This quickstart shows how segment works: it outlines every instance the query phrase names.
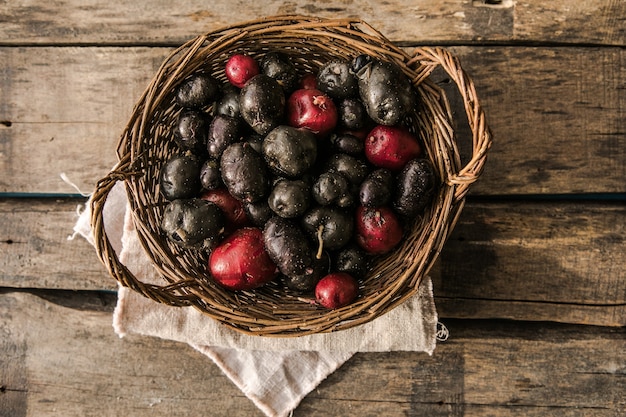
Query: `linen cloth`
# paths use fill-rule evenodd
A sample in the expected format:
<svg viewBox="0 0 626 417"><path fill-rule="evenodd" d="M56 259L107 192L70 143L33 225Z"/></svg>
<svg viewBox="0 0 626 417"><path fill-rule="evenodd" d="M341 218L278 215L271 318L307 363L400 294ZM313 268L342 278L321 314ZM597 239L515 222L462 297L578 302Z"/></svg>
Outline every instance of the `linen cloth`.
<svg viewBox="0 0 626 417"><path fill-rule="evenodd" d="M210 358L263 413L270 417L287 417L303 398L356 352L387 351L421 351L430 354L435 350L437 331L437 316L430 277L425 277L417 294L395 309L367 324L334 333L285 338L268 338L241 334L204 315L193 307L172 307L157 303L121 286L118 290L118 300L113 316L113 329L121 337L130 333L183 342ZM159 283L160 279L141 247L128 209L124 186L119 182L109 193L103 213L107 234L122 263L143 282ZM90 226L89 201L76 222L74 233L84 237L93 244L93 237Z"/></svg>

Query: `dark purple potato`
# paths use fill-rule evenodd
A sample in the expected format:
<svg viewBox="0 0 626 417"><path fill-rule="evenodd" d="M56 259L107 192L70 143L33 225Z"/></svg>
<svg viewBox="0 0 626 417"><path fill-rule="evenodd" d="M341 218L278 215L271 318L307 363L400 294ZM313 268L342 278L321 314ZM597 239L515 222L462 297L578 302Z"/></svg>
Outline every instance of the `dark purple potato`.
<svg viewBox="0 0 626 417"><path fill-rule="evenodd" d="M336 253L333 264L336 271L349 273L354 277L358 279L364 278L367 272L369 260L368 256L357 244L351 243L346 246Z"/></svg>
<svg viewBox="0 0 626 417"><path fill-rule="evenodd" d="M358 186L365 178L369 172L369 167L365 162L351 155L339 153L335 153L330 157L326 164L327 171L335 171L345 176L349 180L352 185Z"/></svg>
<svg viewBox="0 0 626 417"><path fill-rule="evenodd" d="M262 155L262 146L264 138L264 137L255 133L254 133L247 135L244 140L257 152Z"/></svg>
<svg viewBox="0 0 626 417"><path fill-rule="evenodd" d="M219 159L224 150L231 144L239 140L239 136L240 128L238 119L228 116L218 115L214 117L209 126L206 146L208 153L211 158Z"/></svg>
<svg viewBox="0 0 626 417"><path fill-rule="evenodd" d="M255 226L259 227L263 227L268 220L275 215L275 214L270 207L266 199L262 199L252 203L244 203L243 206L247 217Z"/></svg>
<svg viewBox="0 0 626 417"><path fill-rule="evenodd" d="M195 154L190 154L176 155L172 157L161 166L160 177L160 193L168 200L172 200L192 197L199 193L201 189L200 174L202 162Z"/></svg>
<svg viewBox="0 0 626 417"><path fill-rule="evenodd" d="M304 173L296 179L299 179L305 182L309 188L310 190L315 180L315 177L312 173L312 169L311 171Z"/></svg>
<svg viewBox="0 0 626 417"><path fill-rule="evenodd" d="M364 71L375 59L374 57L364 54L356 56L352 61L350 71L358 77L359 72Z"/></svg>
<svg viewBox="0 0 626 417"><path fill-rule="evenodd" d="M205 113L195 110L187 110L180 113L174 133L174 139L181 149L188 150L198 153L204 152L206 145L209 123L209 118Z"/></svg>
<svg viewBox="0 0 626 417"><path fill-rule="evenodd" d="M396 191L393 203L393 208L400 214L407 217L414 217L422 211L431 200L435 186L435 178L434 171L428 159L418 158L408 162L398 176Z"/></svg>
<svg viewBox="0 0 626 417"><path fill-rule="evenodd" d="M394 180L391 171L381 168L370 173L362 183L360 189L359 198L361 205L368 207L378 207L386 205L392 198L394 187Z"/></svg>
<svg viewBox="0 0 626 417"><path fill-rule="evenodd" d="M415 94L408 79L398 66L390 62L382 61L366 56L358 56L353 60L352 67L358 80L359 94L365 108L370 118L379 124L390 126L398 124L415 106Z"/></svg>
<svg viewBox="0 0 626 417"><path fill-rule="evenodd" d="M366 127L369 120L365 107L359 99L353 98L347 98L339 102L338 109L340 124L351 130L358 130Z"/></svg>
<svg viewBox="0 0 626 417"><path fill-rule="evenodd" d="M185 247L194 247L211 248L220 238L224 230L224 218L223 213L219 207L214 203L197 198L190 199L178 199L170 202L166 207L163 214L160 227L169 240Z"/></svg>
<svg viewBox="0 0 626 417"><path fill-rule="evenodd" d="M358 83L356 77L351 71L350 63L346 61L333 60L328 62L322 66L318 72L316 80L318 89L335 99L341 99L358 95Z"/></svg>
<svg viewBox="0 0 626 417"><path fill-rule="evenodd" d="M330 272L330 256L326 251L319 255L319 259L315 253L312 266L306 273L299 275L283 276L283 281L288 288L299 293L305 293L312 292L319 280Z"/></svg>
<svg viewBox="0 0 626 417"><path fill-rule="evenodd" d="M299 81L299 76L296 68L287 55L279 52L270 52L261 59L261 72L276 80L285 92L290 92L295 89Z"/></svg>
<svg viewBox="0 0 626 417"><path fill-rule="evenodd" d="M306 182L299 180L288 180L284 179L277 182L274 186L268 198L268 204L272 211L281 217L286 218L293 218L301 216L308 208L310 204L310 189Z"/></svg>
<svg viewBox="0 0 626 417"><path fill-rule="evenodd" d="M205 73L199 73L189 76L176 90L176 103L180 106L186 108L195 108L202 109L213 103L217 99L220 94L220 83L210 75Z"/></svg>
<svg viewBox="0 0 626 417"><path fill-rule="evenodd" d="M223 185L218 161L213 159L207 159L202 165L200 172L200 180L202 189L207 190L213 190L219 188Z"/></svg>
<svg viewBox="0 0 626 417"><path fill-rule="evenodd" d="M310 210L302 217L301 222L302 226L312 239L317 242L320 248L326 250L335 250L339 249L347 244L353 236L354 226L354 217L352 213L338 207L332 206L316 206Z"/></svg>
<svg viewBox="0 0 626 417"><path fill-rule="evenodd" d="M240 109L240 105L239 100L240 90L230 84L226 84L222 95L220 99L215 103L214 112L214 116L221 115L237 118L241 118Z"/></svg>
<svg viewBox="0 0 626 417"><path fill-rule="evenodd" d="M328 172L322 173L313 184L312 191L313 197L318 204L325 205L329 205L334 204L340 207L347 207L353 205L355 201L355 199L351 191L351 185L348 179L343 175L337 172L332 171Z"/></svg>
<svg viewBox="0 0 626 417"><path fill-rule="evenodd" d="M264 241L266 249L271 259L277 266L282 274L289 276L301 275L311 273L312 268L314 261L314 255L313 248L310 244L308 239L296 222L290 219L285 219L279 216L274 216L266 222L263 232Z"/></svg>
<svg viewBox="0 0 626 417"><path fill-rule="evenodd" d="M330 138L331 144L339 153L344 153L352 155L363 155L365 147L364 140L350 134L332 134Z"/></svg>
<svg viewBox="0 0 626 417"><path fill-rule="evenodd" d="M281 125L271 131L265 138L263 142L262 150L265 160L270 168L275 174L290 177L297 177L302 175L313 166L317 157L317 140L314 134L310 131L306 129L301 129L289 126Z"/></svg>
<svg viewBox="0 0 626 417"><path fill-rule="evenodd" d="M265 135L278 125L282 119L285 111L285 96L282 88L276 80L264 74L259 74L250 79L241 90L240 95L240 110L242 117L252 128L258 134Z"/></svg>
<svg viewBox="0 0 626 417"><path fill-rule="evenodd" d="M243 202L255 202L268 195L269 190L269 177L262 156L252 149L250 145L245 142L237 142L228 146L224 151L220 160L220 168L222 179L228 190L234 197Z"/></svg>

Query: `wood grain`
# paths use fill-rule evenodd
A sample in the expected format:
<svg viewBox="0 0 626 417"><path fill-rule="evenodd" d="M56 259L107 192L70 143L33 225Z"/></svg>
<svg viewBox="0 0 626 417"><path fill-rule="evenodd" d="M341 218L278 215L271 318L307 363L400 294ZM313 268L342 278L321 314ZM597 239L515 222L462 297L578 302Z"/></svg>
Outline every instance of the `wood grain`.
<svg viewBox="0 0 626 417"><path fill-rule="evenodd" d="M442 316L470 318L507 318L525 320L540 320L618 326L626 326L626 278L622 264L626 250L626 211L623 204L610 204L555 202L547 203L512 202L508 204L468 204L432 272L439 311Z"/></svg>
<svg viewBox="0 0 626 417"><path fill-rule="evenodd" d="M582 44L606 44L623 45L626 34L626 27L624 23L626 19L626 4L619 0L596 0L572 3L565 0L548 2L535 1L529 2L515 2L515 39L522 41L536 41L538 32L543 34L549 42L561 42L565 44L577 43Z"/></svg>
<svg viewBox="0 0 626 417"><path fill-rule="evenodd" d="M413 43L473 43L489 41L546 42L623 45L626 39L624 24L626 5L620 0L595 0L572 3L566 0L543 2L531 2L470 0L466 1L450 0L389 0L382 2L371 0L276 1L256 2L215 0L208 4L200 0L191 0L173 3L162 1L156 3L145 0L130 2L119 0L89 4L79 0L54 0L24 5L18 2L9 2L0 13L3 24L0 28L1 43L14 45L37 44L179 44L191 37L222 26L276 14L301 14L325 17L354 17L364 19L395 41Z"/></svg>
<svg viewBox="0 0 626 417"><path fill-rule="evenodd" d="M620 48L584 48L461 47L452 48L475 81L494 136L494 144L483 175L471 192L475 195L601 193L626 193L626 128L626 90L622 81L626 78L626 51ZM61 180L60 174L65 173L83 191L90 192L94 185L116 162L115 147L135 102L166 55L170 52L170 48L108 47L15 48L0 48L0 72L8 75L0 80L0 129L0 193L76 193L75 189ZM459 101L451 94L459 125L458 142L466 149L469 142Z"/></svg>
<svg viewBox="0 0 626 417"><path fill-rule="evenodd" d="M0 379L7 391L24 390L28 406L13 406L25 416L118 416L122 414L141 415L201 415L208 410L216 409L241 415L258 416L262 415L221 372L215 365L192 349L177 343L134 337L120 339L113 332L111 321L112 306L109 300L107 311L75 309L53 304L26 293L0 295L0 310L11 314L0 316L0 330L21 348L21 373L10 379L11 375L4 372L5 363L1 360ZM103 301L99 297L93 303ZM81 298L75 294L70 298Z"/></svg>
<svg viewBox="0 0 626 417"><path fill-rule="evenodd" d="M83 289L103 289L112 290L117 288L116 282L109 277L96 255L95 250L82 237L78 236L71 240L74 225L78 219L77 211L83 202L79 200L32 199L0 200L0 216L2 220L0 228L0 251L3 255L0 259L0 287Z"/></svg>
<svg viewBox="0 0 626 417"><path fill-rule="evenodd" d="M98 178L112 168L116 160L115 150L118 138L134 105L163 59L167 50L103 48L0 48L0 60L7 77L0 78L0 95L2 102L0 119L6 122L0 126L0 190L6 192L29 193L76 193L75 189L61 179L60 174L64 173L85 192L90 192Z"/></svg>
<svg viewBox="0 0 626 417"><path fill-rule="evenodd" d="M423 353L407 352L357 354L307 396L295 411L293 416L400 416L411 415L452 416L469 415L505 417L518 415L547 416L556 411L565 416L613 417L625 412L626 364L622 353L626 347L626 335L622 330L585 326L448 320L450 338L437 346L433 357ZM11 312L0 316L0 330L4 335L3 346L15 346L0 358L0 400L4 410L17 410L12 416L116 416L130 412L134 416L155 416L204 415L210 409L212 416L262 416L211 361L188 346L170 341L133 335L118 339L111 327L111 305L100 306L103 300L88 293L68 293L52 302L25 292L6 292L0 295L0 311ZM80 304L83 308L68 307Z"/></svg>
<svg viewBox="0 0 626 417"><path fill-rule="evenodd" d="M115 164L115 146L134 104L165 57L182 42L218 27L266 15L288 13L365 19L406 50L423 45L448 46L458 57L475 82L494 134L494 144L481 179L470 192L470 200L432 272L439 320L451 331L448 341L439 343L433 355L412 352L358 353L308 395L292 416L367 416L612 417L626 415L626 246L626 208L620 198L626 193L626 2L622 0L552 1L476 0L305 0L246 2L241 0L125 1L50 0L1 2L0 28L0 417L105 416L264 416L211 361L185 344L134 335L120 339L110 326L117 288L84 238L69 239L83 198L65 198L79 191L60 177L62 172L84 193ZM451 95L460 150L467 156L469 135L459 100L446 76L437 71L433 76Z"/></svg>
<svg viewBox="0 0 626 417"><path fill-rule="evenodd" d="M456 228L431 273L440 316L462 318L511 318L521 320L557 321L612 326L626 326L626 266L625 261L626 209L621 205L602 203L473 203L469 202L463 212ZM67 241L77 217L76 209L81 200L12 199L0 202L0 215L4 220L0 225L0 250L8 256L0 257L0 287L85 290L113 290L117 285L99 262L92 247L81 237Z"/></svg>
<svg viewBox="0 0 626 417"><path fill-rule="evenodd" d="M626 90L624 83L626 76L626 55L623 49L605 48L499 48L451 48L462 60L465 71L473 76L494 135L494 145L483 176L475 188L477 194L552 194L626 192ZM452 95L456 108L460 108L456 97ZM459 134L465 133L463 125L459 125Z"/></svg>
<svg viewBox="0 0 626 417"><path fill-rule="evenodd" d="M510 301L533 300L539 302L547 301L578 304L626 304L626 278L623 265L626 242L626 208L621 204L547 202L543 203L513 202L496 204L476 203L467 205L450 239L440 255L441 286L435 289L449 295L497 298ZM599 266L604 264L608 269L600 273ZM614 291L616 298L606 296ZM506 276L516 276L509 281Z"/></svg>

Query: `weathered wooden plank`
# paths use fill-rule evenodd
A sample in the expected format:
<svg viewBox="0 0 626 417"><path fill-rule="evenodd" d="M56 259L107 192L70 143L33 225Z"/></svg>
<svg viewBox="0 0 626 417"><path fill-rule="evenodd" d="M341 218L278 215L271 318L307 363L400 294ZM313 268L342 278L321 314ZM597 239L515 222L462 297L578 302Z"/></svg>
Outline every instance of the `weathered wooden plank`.
<svg viewBox="0 0 626 417"><path fill-rule="evenodd" d="M626 306L626 278L622 264L626 250L626 209L623 204L565 203L546 203L512 202L508 204L469 204L463 212L455 230L440 256L440 269L432 271L435 278L435 293L443 297L499 300L505 302L528 302L599 306Z"/></svg>
<svg viewBox="0 0 626 417"><path fill-rule="evenodd" d="M0 395L0 401L7 401L9 407L0 410L1 416L118 416L124 413L134 415L202 415L208 410L239 415L263 416L211 362L194 350L177 343L134 337L120 339L114 334L111 324L112 301L97 297L89 302L98 309L74 309L53 304L27 294L1 294L0 299L0 327L6 344L10 344L18 361L9 361L4 350L0 360L0 383L5 389ZM20 403L12 403L12 399L4 397L5 392L21 393ZM3 414L5 410L18 409L16 414ZM8 374L3 371L8 368L14 370ZM96 306L103 302L105 306Z"/></svg>
<svg viewBox="0 0 626 417"><path fill-rule="evenodd" d="M483 0L422 0L418 2L407 0L390 0L382 2L368 0L356 2L343 0L307 1L279 1L255 2L217 0L208 5L200 0L190 0L173 3L159 1L158 6L145 0L130 3L121 0L92 4L77 0L56 0L25 5L13 2L6 5L0 13L0 38L5 44L96 43L179 43L198 34L230 24L276 14L301 14L325 17L358 17L369 22L393 40L423 43L458 42L513 41L583 43L622 45L625 41L624 22L626 7L623 2L612 0L596 0L573 3L565 0L546 2L517 2L510 0L487 1Z"/></svg>
<svg viewBox="0 0 626 417"><path fill-rule="evenodd" d="M0 200L0 254L0 286L24 288L107 289L113 290L117 288L116 282L110 278L100 262L92 246L79 236L72 240L67 240L73 233L73 228L78 218L77 209L84 203L77 199L56 200L52 199L19 199L17 200Z"/></svg>
<svg viewBox="0 0 626 417"><path fill-rule="evenodd" d="M606 44L623 45L626 34L626 4L620 0L573 2L565 1L547 2L536 1L524 2L515 1L515 26L514 39L521 41L536 41L538 33L542 34L548 42ZM589 31L590 35L586 36L581 33Z"/></svg>
<svg viewBox="0 0 626 417"><path fill-rule="evenodd" d="M625 263L626 209L621 205L585 203L475 203L469 202L463 212L456 228L431 273L440 314L444 317L471 318L512 318L520 320L554 321L617 326L626 325L626 290ZM80 237L67 241L76 218L77 200L50 201L46 199L0 199L0 251L7 256L0 257L0 287L74 289L115 289L115 282L99 262L92 247Z"/></svg>
<svg viewBox="0 0 626 417"><path fill-rule="evenodd" d="M549 302L526 300L521 301L515 300L482 299L462 297L434 296L438 313L441 317L489 319L489 318L500 319L522 320L532 317L532 320L593 325L612 326L624 326L626 313L626 303L602 303L597 305L589 304Z"/></svg>
<svg viewBox="0 0 626 417"><path fill-rule="evenodd" d="M607 205L564 203L550 203L540 204L513 202L509 205L487 204L472 204L468 205L433 271L438 310L443 317L527 319L532 316L534 320L621 326L626 325L626 278L620 265L626 252L625 234L626 212L622 204Z"/></svg>
<svg viewBox="0 0 626 417"><path fill-rule="evenodd" d="M488 48L451 48L460 58L466 71L473 76L494 135L494 145L480 181L475 188L477 194L550 194L620 192L626 191L626 88L626 55L623 49L587 48ZM459 133L467 132L460 124Z"/></svg>
<svg viewBox="0 0 626 417"><path fill-rule="evenodd" d="M66 172L73 181L87 192L91 191L96 181L115 164L117 139L123 130L132 108L169 50L92 48L3 48L0 53L2 70L8 76L0 78L1 116L5 124L0 124L0 190L11 192L50 192L71 193L77 191L62 181L60 174Z"/></svg>
<svg viewBox="0 0 626 417"><path fill-rule="evenodd" d="M566 416L608 416L623 411L622 387L611 386L611 380L624 369L624 336L623 331L617 330L608 338L618 337L607 345L619 350L607 356L598 351L596 338L578 328L524 323L451 321L447 323L451 336L448 342L440 343L431 358L417 356L413 353L359 354L321 385L321 392L311 393L303 402L299 410L310 411L313 416L323 416L320 408L326 406L332 415L357 414L367 415L490 416L553 416L555 411ZM356 397L362 388L374 404L352 404L349 400ZM351 396L341 393L345 383L350 385L345 391L357 393ZM332 392L328 395L324 389L330 385ZM395 402L394 407L389 407L389 402Z"/></svg>
<svg viewBox="0 0 626 417"><path fill-rule="evenodd" d="M402 352L357 354L304 399L293 416L427 415L431 416L470 415L503 417L514 416L550 416L556 411L565 416L611 417L625 412L626 335L622 329L490 321L450 321L445 322L451 334L447 342L440 343L432 357L422 353ZM4 335L3 346L10 346L0 358L0 402L3 410L16 411L10 416L115 416L130 412L135 416L184 415L203 415L210 409L213 416L241 415L258 416L262 415L209 360L184 344L131 335L119 340L111 328L111 302L90 293L67 293L58 296L55 303L27 293L0 293L0 329Z"/></svg>
<svg viewBox="0 0 626 417"><path fill-rule="evenodd" d="M476 82L494 134L494 144L483 175L471 192L476 195L549 193L553 194L626 192L626 105L626 51L620 48L522 48L462 47L453 49ZM60 48L0 48L0 72L8 75L0 80L0 145L0 192L32 193L37 192L53 193L76 192L58 175L63 172L83 190L88 191L115 164L115 147L133 106L161 62L169 52L170 48L64 47ZM467 134L459 113L459 142L467 148Z"/></svg>

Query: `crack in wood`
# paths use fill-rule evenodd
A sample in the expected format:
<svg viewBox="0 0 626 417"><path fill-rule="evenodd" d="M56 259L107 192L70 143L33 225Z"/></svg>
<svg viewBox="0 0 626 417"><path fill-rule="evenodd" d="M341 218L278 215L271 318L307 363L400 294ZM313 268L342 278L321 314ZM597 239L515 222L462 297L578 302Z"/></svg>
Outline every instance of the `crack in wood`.
<svg viewBox="0 0 626 417"><path fill-rule="evenodd" d="M15 388L4 385L0 385L0 394L8 393L9 392L28 393L29 391L28 389L24 388Z"/></svg>
<svg viewBox="0 0 626 417"><path fill-rule="evenodd" d="M514 0L473 0L471 5L475 7L498 8L510 8L514 6Z"/></svg>
<svg viewBox="0 0 626 417"><path fill-rule="evenodd" d="M23 288L0 287L0 294L15 292L32 294L50 303L75 310L80 311L107 312L112 312L117 301L117 292L112 290L75 290L53 289Z"/></svg>
<svg viewBox="0 0 626 417"><path fill-rule="evenodd" d="M594 307L602 308L609 307L626 307L626 302L612 303L594 303L572 302L553 300L535 300L513 299L500 299L483 297L479 298L475 297L453 297L435 296L435 299L454 301L483 301L487 302L510 303L544 304L564 306Z"/></svg>

